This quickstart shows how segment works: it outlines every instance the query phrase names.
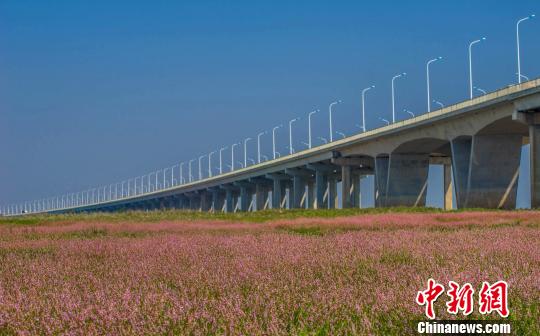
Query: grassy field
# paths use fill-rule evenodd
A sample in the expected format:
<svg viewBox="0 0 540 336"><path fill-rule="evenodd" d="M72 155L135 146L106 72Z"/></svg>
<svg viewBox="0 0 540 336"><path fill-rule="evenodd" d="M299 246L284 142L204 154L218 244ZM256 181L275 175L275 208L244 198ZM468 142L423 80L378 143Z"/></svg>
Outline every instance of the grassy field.
<svg viewBox="0 0 540 336"><path fill-rule="evenodd" d="M447 212L421 208L416 209L378 209L271 211L242 214L214 214L174 211L32 216L0 219L0 335L22 334L129 335L157 334L332 335L400 335L414 333L415 321L424 320L424 308L414 303L417 292L424 289L430 276L446 286L450 279L459 283L470 282L477 292L484 281L506 280L509 285L510 320L515 333L521 335L540 335L540 211L473 211ZM437 318L454 319L445 310L446 297L441 296L435 305ZM497 314L479 315L475 300L475 311L467 319L499 319Z"/></svg>

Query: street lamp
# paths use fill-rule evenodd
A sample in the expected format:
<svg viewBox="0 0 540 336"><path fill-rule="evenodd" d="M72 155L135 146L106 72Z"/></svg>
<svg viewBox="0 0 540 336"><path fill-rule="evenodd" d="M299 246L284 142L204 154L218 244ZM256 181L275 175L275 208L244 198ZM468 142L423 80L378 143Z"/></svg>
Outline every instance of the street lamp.
<svg viewBox="0 0 540 336"><path fill-rule="evenodd" d="M273 159L276 159L276 148L275 135L275 131L279 128L283 127L283 125L279 125L274 127L273 127L272 131L272 135L273 151Z"/></svg>
<svg viewBox="0 0 540 336"><path fill-rule="evenodd" d="M426 72L427 92L427 96L428 112L431 112L431 107L430 88L430 75L429 68L430 64L437 61L442 59L442 57L440 55L439 57L429 60L426 65Z"/></svg>
<svg viewBox="0 0 540 336"><path fill-rule="evenodd" d="M257 137L257 148L258 156L257 163L259 163L261 162L261 158L260 141L260 137L268 132L266 131L259 133Z"/></svg>
<svg viewBox="0 0 540 336"><path fill-rule="evenodd" d="M365 117L365 93L371 89L375 88L375 86L373 85L369 87L362 90L362 128L364 133L366 130L365 124L366 126Z"/></svg>
<svg viewBox="0 0 540 336"><path fill-rule="evenodd" d="M208 176L211 177L212 177L211 160L212 154L214 154L217 152L213 151L208 154Z"/></svg>
<svg viewBox="0 0 540 336"><path fill-rule="evenodd" d="M482 38L471 42L469 45L468 52L469 50L469 79L470 95L470 99L474 98L473 97L473 83L472 64L472 46L482 41L486 41L486 37L482 37Z"/></svg>
<svg viewBox="0 0 540 336"><path fill-rule="evenodd" d="M308 114L308 146L311 150L312 146L312 133L311 120L311 116L319 111L320 110L314 110Z"/></svg>
<svg viewBox="0 0 540 336"><path fill-rule="evenodd" d="M204 157L206 157L206 155L201 155L203 156L199 156L198 161L198 179L201 180L202 178L202 173L201 162Z"/></svg>
<svg viewBox="0 0 540 336"><path fill-rule="evenodd" d="M387 125L387 127L390 123L388 120L380 117L378 119L386 123Z"/></svg>
<svg viewBox="0 0 540 336"><path fill-rule="evenodd" d="M180 175L180 184L184 184L185 182L183 176L183 167L185 163L183 162L182 161L179 165Z"/></svg>
<svg viewBox="0 0 540 336"><path fill-rule="evenodd" d="M189 182L192 182L193 181L192 168L192 163L196 160L194 159L193 159L189 161L188 168L188 174Z"/></svg>
<svg viewBox="0 0 540 336"><path fill-rule="evenodd" d="M406 76L406 73L404 72L402 73L397 75L393 77L391 82L392 96L392 123L395 123L395 94L394 83L395 79L405 76Z"/></svg>
<svg viewBox="0 0 540 336"><path fill-rule="evenodd" d="M521 82L521 77L522 79L521 72L520 53L520 47L519 28L519 24L524 21L535 17L535 14L533 14L529 16L521 19L517 21L516 26L516 33L517 53L517 64L518 74L517 72L518 80L519 85Z"/></svg>
<svg viewBox="0 0 540 336"><path fill-rule="evenodd" d="M219 153L219 173L221 174L223 173L222 156L222 152L228 148L227 146L220 148Z"/></svg>
<svg viewBox="0 0 540 336"><path fill-rule="evenodd" d="M247 142L251 140L253 140L249 137L245 139L244 140L244 167L247 167Z"/></svg>
<svg viewBox="0 0 540 336"><path fill-rule="evenodd" d="M337 134L342 136L342 138L346 138L346 134L342 132L338 131L336 131L336 135Z"/></svg>
<svg viewBox="0 0 540 336"><path fill-rule="evenodd" d="M241 143L236 143L231 146L231 171L234 171L234 150L235 146L241 145L239 144Z"/></svg>
<svg viewBox="0 0 540 336"><path fill-rule="evenodd" d="M300 118L298 117L289 121L289 151L292 156L293 152L292 141L292 123L299 120Z"/></svg>
<svg viewBox="0 0 540 336"><path fill-rule="evenodd" d="M439 105L441 109L444 108L444 104L439 101L435 100L432 100L433 103Z"/></svg>
<svg viewBox="0 0 540 336"><path fill-rule="evenodd" d="M329 106L329 132L330 136L329 137L331 143L333 140L333 131L332 114L332 107L337 104L342 102L340 100L332 102Z"/></svg>
<svg viewBox="0 0 540 336"><path fill-rule="evenodd" d="M415 114L411 111L407 109L403 109L403 111L409 114L413 117L415 117Z"/></svg>
<svg viewBox="0 0 540 336"><path fill-rule="evenodd" d="M488 93L484 90L478 87L475 86L472 88L484 94L485 95Z"/></svg>
<svg viewBox="0 0 540 336"><path fill-rule="evenodd" d="M322 137L316 137L325 143L326 145L328 142L328 140L326 138Z"/></svg>
<svg viewBox="0 0 540 336"><path fill-rule="evenodd" d="M517 73L515 74L522 78L526 80L527 81L529 81L529 77L525 75L519 73L519 74Z"/></svg>

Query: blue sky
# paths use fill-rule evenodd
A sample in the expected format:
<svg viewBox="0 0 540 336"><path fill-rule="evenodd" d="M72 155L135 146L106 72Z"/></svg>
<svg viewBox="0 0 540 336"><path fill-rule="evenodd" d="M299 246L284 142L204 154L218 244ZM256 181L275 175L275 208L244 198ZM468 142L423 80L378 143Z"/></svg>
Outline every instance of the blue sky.
<svg viewBox="0 0 540 336"><path fill-rule="evenodd" d="M360 90L366 86L375 85L367 100L367 128L380 127L379 117L391 119L390 78L404 70L409 75L396 83L396 109L404 119L403 107L422 114L426 109L425 86L425 61L436 56L443 56L444 60L432 66L432 97L447 105L467 98L467 44L474 39L487 35L487 41L474 49L474 73L476 85L490 92L516 81L515 24L517 19L539 11L538 1L418 1L413 3L401 1L293 1L75 1L45 1L2 0L0 7L0 204L51 196L115 182L198 156L286 122L299 115L304 118L295 131L297 150L307 135L306 114L317 107L324 111L314 117L314 135L328 137L326 109L333 99L342 99L344 103L335 109L334 129L349 134L357 132L356 123L360 123ZM539 45L540 22L536 18L521 25L522 72L532 78L540 76ZM288 139L284 131L279 136L279 150L284 153ZM267 156L271 150L270 137L265 137L262 148ZM253 145L248 155L254 158L256 149ZM520 186L520 200L527 198Z"/></svg>

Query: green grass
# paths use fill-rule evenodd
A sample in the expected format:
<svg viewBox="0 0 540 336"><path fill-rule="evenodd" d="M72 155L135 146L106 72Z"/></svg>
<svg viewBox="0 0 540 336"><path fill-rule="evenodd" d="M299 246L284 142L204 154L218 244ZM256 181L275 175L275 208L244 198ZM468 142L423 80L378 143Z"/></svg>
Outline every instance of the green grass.
<svg viewBox="0 0 540 336"><path fill-rule="evenodd" d="M103 212L85 213L47 214L0 218L0 225L30 226L58 222L63 222L65 223L82 221L87 222L146 222L212 220L229 221L258 222L265 222L273 220L303 218L330 218L366 214L397 213L442 213L443 211L435 208L417 207L412 208L406 207L398 207L394 208L343 209L336 209L306 210L302 209L288 210L267 210L254 212L220 213L179 210L137 211L130 211L110 213Z"/></svg>

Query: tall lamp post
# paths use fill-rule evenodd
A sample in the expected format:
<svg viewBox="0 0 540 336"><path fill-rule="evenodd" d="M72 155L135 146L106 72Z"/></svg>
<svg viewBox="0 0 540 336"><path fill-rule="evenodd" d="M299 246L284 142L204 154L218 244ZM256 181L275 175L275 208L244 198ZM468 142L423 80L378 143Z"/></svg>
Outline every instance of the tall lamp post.
<svg viewBox="0 0 540 336"><path fill-rule="evenodd" d="M517 21L516 26L516 33L517 53L517 69L518 83L521 83L522 76L521 75L520 51L520 46L519 27L520 23L527 20L535 17L535 14L533 14L529 16L521 19Z"/></svg>
<svg viewBox="0 0 540 336"><path fill-rule="evenodd" d="M373 85L369 87L362 90L362 128L364 133L366 131L365 112L365 96L366 92L376 87Z"/></svg>
<svg viewBox="0 0 540 336"><path fill-rule="evenodd" d="M208 176L211 177L212 177L211 161L212 155L216 153L217 152L213 151L208 154Z"/></svg>
<svg viewBox="0 0 540 336"><path fill-rule="evenodd" d="M311 119L312 115L317 113L320 110L314 110L308 114L308 146L311 150L312 146L312 132Z"/></svg>
<svg viewBox="0 0 540 336"><path fill-rule="evenodd" d="M198 172L199 180L203 179L202 178L202 169L201 164L202 166L202 159L207 156L205 155L203 155L198 158Z"/></svg>
<svg viewBox="0 0 540 336"><path fill-rule="evenodd" d="M392 98L392 123L395 123L395 90L394 81L398 78L405 76L406 76L406 73L404 72L402 73L397 75L393 77L391 82Z"/></svg>
<svg viewBox="0 0 540 336"><path fill-rule="evenodd" d="M257 159L257 163L260 163L261 161L261 155L260 140L261 136L267 133L265 130L264 132L260 132L257 137L257 154L258 158Z"/></svg>
<svg viewBox="0 0 540 336"><path fill-rule="evenodd" d="M220 148L219 153L219 173L221 174L223 173L222 156L222 152L228 148L227 146Z"/></svg>
<svg viewBox="0 0 540 336"><path fill-rule="evenodd" d="M335 101L329 104L329 138L331 143L333 140L333 121L332 114L333 110L332 107L337 104L342 102L340 101L342 100L337 100L339 101Z"/></svg>
<svg viewBox="0 0 540 336"><path fill-rule="evenodd" d="M486 40L486 37L482 37L482 38L471 42L469 45L468 51L469 53L469 81L470 95L470 99L474 98L473 97L473 81L472 62L472 46L476 44Z"/></svg>
<svg viewBox="0 0 540 336"><path fill-rule="evenodd" d="M194 159L193 159L189 161L188 168L188 173L189 177L188 175L189 182L192 182L193 181L192 168L192 163L196 160Z"/></svg>
<svg viewBox="0 0 540 336"><path fill-rule="evenodd" d="M439 57L429 60L426 65L426 72L427 92L427 102L428 112L431 112L431 106L430 87L430 75L429 68L430 64L437 61L442 59L442 57L440 55Z"/></svg>
<svg viewBox="0 0 540 336"><path fill-rule="evenodd" d="M234 158L234 148L240 144L241 143L236 143L231 146L231 171L234 171L235 168L234 163L235 163Z"/></svg>
<svg viewBox="0 0 540 336"><path fill-rule="evenodd" d="M184 184L183 171L183 167L185 163L183 162L182 161L179 165L180 175L179 180L180 178L180 184Z"/></svg>
<svg viewBox="0 0 540 336"><path fill-rule="evenodd" d="M291 155L293 154L294 150L293 151L292 140L292 123L299 120L300 118L298 117L289 121L289 151Z"/></svg>
<svg viewBox="0 0 540 336"><path fill-rule="evenodd" d="M249 137L245 139L244 140L244 166L242 167L247 167L247 142L251 140L253 140Z"/></svg>
<svg viewBox="0 0 540 336"><path fill-rule="evenodd" d="M276 147L275 134L276 130L282 127L283 127L283 125L279 125L274 127L273 126L272 133L272 137L273 155L273 159L276 159Z"/></svg>

